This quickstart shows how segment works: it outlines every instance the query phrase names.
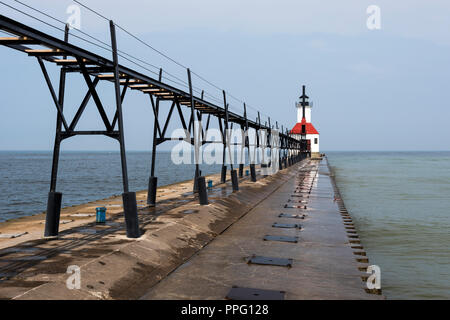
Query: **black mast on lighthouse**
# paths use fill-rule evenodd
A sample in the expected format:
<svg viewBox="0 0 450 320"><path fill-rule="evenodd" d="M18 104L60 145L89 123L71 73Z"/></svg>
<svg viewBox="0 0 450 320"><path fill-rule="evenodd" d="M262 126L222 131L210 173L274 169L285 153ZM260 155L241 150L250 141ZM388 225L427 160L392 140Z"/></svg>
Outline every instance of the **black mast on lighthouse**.
<svg viewBox="0 0 450 320"><path fill-rule="evenodd" d="M306 95L306 87L304 84L302 87L302 96L298 98L302 99L301 100L302 112L302 119L301 124L302 122L301 129L301 152L307 152L306 130L306 105L308 105L308 101L305 100L310 98ZM304 124L303 120L305 120Z"/></svg>
<svg viewBox="0 0 450 320"><path fill-rule="evenodd" d="M310 98L306 95L306 87L304 84L302 87L302 96L298 98L300 98L301 99L302 111L303 118L306 119L306 115L305 106L308 105L308 102L305 100Z"/></svg>

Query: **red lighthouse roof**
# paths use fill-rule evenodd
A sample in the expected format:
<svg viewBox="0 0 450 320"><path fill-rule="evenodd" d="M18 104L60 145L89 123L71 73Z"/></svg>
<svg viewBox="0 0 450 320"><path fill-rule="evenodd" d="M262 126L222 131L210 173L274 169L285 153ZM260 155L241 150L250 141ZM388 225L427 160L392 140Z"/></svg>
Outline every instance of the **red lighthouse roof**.
<svg viewBox="0 0 450 320"><path fill-rule="evenodd" d="M313 123L307 123L305 117L304 119L303 117L302 122L297 123L290 132L292 134L302 134L302 125L306 125L306 134L318 134L320 133L316 130L312 124Z"/></svg>

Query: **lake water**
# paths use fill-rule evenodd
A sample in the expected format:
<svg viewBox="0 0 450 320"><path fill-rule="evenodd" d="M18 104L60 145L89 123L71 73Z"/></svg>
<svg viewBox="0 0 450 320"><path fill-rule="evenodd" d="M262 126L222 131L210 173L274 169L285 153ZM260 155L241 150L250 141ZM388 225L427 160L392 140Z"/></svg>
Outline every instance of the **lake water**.
<svg viewBox="0 0 450 320"><path fill-rule="evenodd" d="M346 206L353 218L362 242L368 254L370 263L380 266L382 290L388 299L450 299L450 152L327 152L330 164L335 171L337 182Z"/></svg>
<svg viewBox="0 0 450 320"><path fill-rule="evenodd" d="M46 210L46 201L50 183L52 156L52 152L0 152L0 222L10 219L39 213ZM74 205L105 198L115 195L120 195L123 191L122 186L121 165L119 152L61 152L58 175L57 190L63 193L63 206ZM195 165L173 165L170 153L160 152L157 157L155 172L158 178L158 185L165 185L194 178ZM151 152L127 152L127 159L130 191L135 191L147 189L151 160ZM205 165L199 167L205 175L220 172L221 165Z"/></svg>

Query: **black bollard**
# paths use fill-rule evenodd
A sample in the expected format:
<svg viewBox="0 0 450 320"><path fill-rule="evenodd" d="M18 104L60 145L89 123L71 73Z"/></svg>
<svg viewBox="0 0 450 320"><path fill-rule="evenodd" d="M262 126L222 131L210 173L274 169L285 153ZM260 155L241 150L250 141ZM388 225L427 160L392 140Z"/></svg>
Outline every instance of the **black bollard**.
<svg viewBox="0 0 450 320"><path fill-rule="evenodd" d="M258 181L256 179L256 173L255 164L250 164L250 165L251 181L254 182Z"/></svg>
<svg viewBox="0 0 450 320"><path fill-rule="evenodd" d="M243 174L244 164L239 164L239 177L242 178L243 176Z"/></svg>
<svg viewBox="0 0 450 320"><path fill-rule="evenodd" d="M147 200L147 204L151 206L155 206L156 202L157 184L157 177L151 177L149 178L148 191Z"/></svg>
<svg viewBox="0 0 450 320"><path fill-rule="evenodd" d="M48 197L46 219L44 237L54 237L58 236L59 228L60 215L62 199L62 193L58 192L49 192Z"/></svg>
<svg viewBox="0 0 450 320"><path fill-rule="evenodd" d="M232 186L233 191L237 191L239 190L238 181L237 171L235 170L231 170L231 174Z"/></svg>
<svg viewBox="0 0 450 320"><path fill-rule="evenodd" d="M205 177L201 176L197 179L198 186L199 202L200 205L208 205L208 201L207 190L206 186Z"/></svg>
<svg viewBox="0 0 450 320"><path fill-rule="evenodd" d="M224 164L222 167L221 176L221 183L225 183L226 181L226 174L227 168Z"/></svg>
<svg viewBox="0 0 450 320"><path fill-rule="evenodd" d="M125 219L126 227L126 233L128 238L137 238L140 236L139 225L137 210L136 193L134 192L127 192L122 194Z"/></svg>

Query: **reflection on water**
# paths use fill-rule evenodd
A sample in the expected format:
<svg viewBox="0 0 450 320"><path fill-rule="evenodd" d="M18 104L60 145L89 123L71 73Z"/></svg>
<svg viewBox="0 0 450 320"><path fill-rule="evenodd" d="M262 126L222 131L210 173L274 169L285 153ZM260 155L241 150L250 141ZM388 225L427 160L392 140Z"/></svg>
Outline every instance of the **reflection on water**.
<svg viewBox="0 0 450 320"><path fill-rule="evenodd" d="M338 185L347 208L353 217L363 244L370 258L370 263L381 266L382 288L387 298L410 299L450 299L450 152L372 152L368 153L360 152L328 152L329 163L335 171Z"/></svg>

